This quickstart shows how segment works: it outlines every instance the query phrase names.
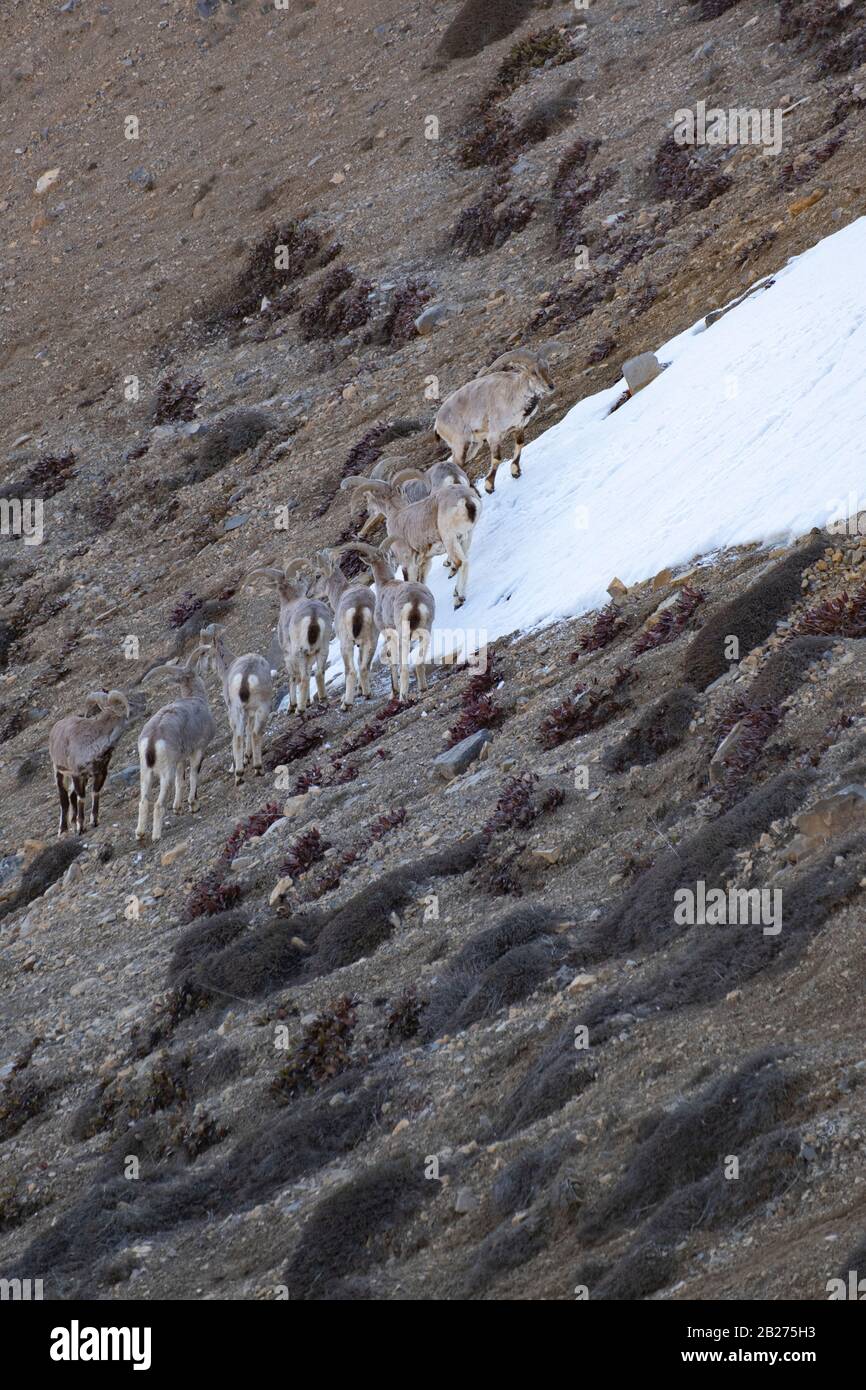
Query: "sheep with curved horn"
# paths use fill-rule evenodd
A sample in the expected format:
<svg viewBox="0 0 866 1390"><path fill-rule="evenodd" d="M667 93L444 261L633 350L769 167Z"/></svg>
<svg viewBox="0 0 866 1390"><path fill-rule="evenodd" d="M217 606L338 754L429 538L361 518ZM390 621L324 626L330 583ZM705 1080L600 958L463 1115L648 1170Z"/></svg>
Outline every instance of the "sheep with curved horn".
<svg viewBox="0 0 866 1390"><path fill-rule="evenodd" d="M397 562L402 567L408 579L424 583L434 554L446 553L449 573L457 576L454 607L459 608L465 601L468 578L468 556L475 525L480 515L481 503L468 487L448 482L421 501L409 503L395 484L360 476L344 478L340 486L345 490L359 490L383 511L386 522L386 531Z"/></svg>
<svg viewBox="0 0 866 1390"><path fill-rule="evenodd" d="M249 572L247 580L257 577L266 577L276 586L280 600L280 614L277 630L278 643L282 652L289 681L288 697L290 710L305 711L309 702L310 677L315 674L319 702L326 702L325 676L329 646L334 631L330 610L322 601L308 596L306 586L295 578L307 562L302 558L295 558L283 569L271 566L259 567Z"/></svg>
<svg viewBox="0 0 866 1390"><path fill-rule="evenodd" d="M89 692L86 699L84 716L68 715L54 723L49 735L49 753L61 807L58 837L67 831L68 813L71 807L72 819L80 835L84 832L86 791L88 776L92 778L90 825L95 829L98 824L100 790L104 783L113 751L129 720L130 710L126 696L119 690Z"/></svg>
<svg viewBox="0 0 866 1390"><path fill-rule="evenodd" d="M173 812L181 810L185 772L189 772L188 806L191 813L197 809L198 775L208 747L216 732L204 681L194 668L194 663L208 651L199 645L190 655L185 666L168 664L152 669L144 678L144 683L149 683L158 675L167 676L177 681L180 687L180 698L160 707L144 725L139 735L140 792L136 837L142 841L146 834L150 794L154 778L159 778L159 791L153 810L152 838L155 843L161 838L168 788L174 782Z"/></svg>
<svg viewBox="0 0 866 1390"><path fill-rule="evenodd" d="M432 627L435 614L435 599L429 588L419 582L398 580L384 552L391 545L387 538L380 550L361 542L351 542L332 548L332 556L352 549L367 559L373 572L376 588L375 621L384 638L386 660L389 665L392 689L403 702L407 697L409 682L409 660L412 643L419 645L419 660L415 667L416 683L419 693L427 689L426 667L432 644Z"/></svg>
<svg viewBox="0 0 866 1390"><path fill-rule="evenodd" d="M232 759L236 787L243 783L245 764L252 760L255 776L263 776L262 753L262 738L273 699L273 685L270 663L258 653L248 653L234 657L228 649L224 636L225 628L213 622L200 630L200 643L205 652L198 662L201 670L211 662L220 681L232 735Z"/></svg>
<svg viewBox="0 0 866 1390"><path fill-rule="evenodd" d="M378 642L379 632L375 618L376 597L368 584L348 579L343 572L332 550L325 549L318 552L312 590L312 595L327 601L334 615L334 626L339 643L344 670L345 682L342 706L348 709L354 702L359 681L363 698L371 698L370 667ZM355 662L356 649L358 665L356 671Z"/></svg>
<svg viewBox="0 0 866 1390"><path fill-rule="evenodd" d="M526 349L514 349L501 355L473 379L449 395L439 408L434 424L435 434L450 448L453 462L462 468L485 442L489 447L490 467L484 481L487 493L494 492L496 474L501 460L503 442L509 433L514 432L516 448L511 464L512 477L521 477L520 462L527 424L535 414L542 396L555 389L545 358Z"/></svg>

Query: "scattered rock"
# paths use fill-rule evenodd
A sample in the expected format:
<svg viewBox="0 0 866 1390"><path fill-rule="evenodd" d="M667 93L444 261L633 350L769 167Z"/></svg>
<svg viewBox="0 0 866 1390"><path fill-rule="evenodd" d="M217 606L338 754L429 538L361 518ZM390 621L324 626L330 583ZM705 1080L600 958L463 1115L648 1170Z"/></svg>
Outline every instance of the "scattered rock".
<svg viewBox="0 0 866 1390"><path fill-rule="evenodd" d="M809 810L796 817L795 823L800 834L812 841L824 842L843 832L860 827L866 820L866 787L861 784L850 784L829 797L820 801Z"/></svg>
<svg viewBox="0 0 866 1390"><path fill-rule="evenodd" d="M58 180L60 173L60 168L56 167L48 170L40 176L36 183L35 190L36 194L40 196L49 190Z"/></svg>
<svg viewBox="0 0 866 1390"><path fill-rule="evenodd" d="M567 988L567 993L577 993L585 989L592 987L597 981L597 976L589 973L578 973L571 981Z"/></svg>
<svg viewBox="0 0 866 1390"><path fill-rule="evenodd" d="M129 182L146 191L152 190L155 185L155 180L154 176L150 171L143 167L139 167L132 172L129 177Z"/></svg>
<svg viewBox="0 0 866 1390"><path fill-rule="evenodd" d="M625 362L622 368L622 374L632 395L639 391L661 374L663 368L653 352L645 352Z"/></svg>
<svg viewBox="0 0 866 1390"><path fill-rule="evenodd" d="M269 904L272 906L279 902L292 885L293 881L292 876L286 876L279 879L269 897Z"/></svg>
<svg viewBox="0 0 866 1390"><path fill-rule="evenodd" d="M186 839L170 849L165 851L161 854L160 861L161 865L166 867L171 865L189 850L191 841Z"/></svg>
<svg viewBox="0 0 866 1390"><path fill-rule="evenodd" d="M473 1191L467 1187L461 1187L455 1195L454 1204L454 1211L460 1214L467 1214L475 1210L479 1205L479 1200Z"/></svg>
<svg viewBox="0 0 866 1390"><path fill-rule="evenodd" d="M438 755L433 762L434 771L444 780L449 781L458 776L480 757L483 748L493 737L488 729L482 729L462 740L457 744Z"/></svg>
<svg viewBox="0 0 866 1390"><path fill-rule="evenodd" d="M450 317L451 311L448 305L441 303L428 305L414 321L414 325L418 333L422 336L428 336L442 323Z"/></svg>

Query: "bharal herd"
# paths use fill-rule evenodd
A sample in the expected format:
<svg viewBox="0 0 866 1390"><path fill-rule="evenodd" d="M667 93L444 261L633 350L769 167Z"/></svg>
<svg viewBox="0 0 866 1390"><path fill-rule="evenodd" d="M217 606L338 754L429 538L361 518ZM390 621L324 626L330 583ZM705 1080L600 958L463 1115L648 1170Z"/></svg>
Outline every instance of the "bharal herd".
<svg viewBox="0 0 866 1390"><path fill-rule="evenodd" d="M513 433L516 445L510 469L518 479L525 427L553 385L545 359L520 348L502 356L442 402L434 430L451 454L422 472L394 459L375 465L370 476L344 478L343 485L370 513L357 541L317 552L313 562L293 558L284 569L268 567L251 570L246 579L265 579L275 586L280 605L277 635L288 678L288 708L302 713L309 703L310 679L315 678L318 701L326 701L325 674L331 639L338 639L345 677L342 707L352 706L359 686L365 699L371 696L370 667L381 637L393 695L408 696L411 648L417 646L416 683L419 692L427 689L426 669L431 653L435 600L425 582L434 556L444 554L447 571L456 579L454 608L465 602L471 539L481 511L480 496L463 468L486 442L491 456L484 488L492 494L505 438ZM232 655L220 624L205 626L184 665L169 663L148 671L143 683L158 677L176 682L179 695L149 717L138 737L140 773L137 838L146 838L152 785L159 781L152 822L152 840L160 840L169 790L174 784L172 811L180 811L186 779L189 810L195 811L200 769L216 730L203 675L211 668L219 679L231 731L235 785L242 783L247 762L262 776L262 741L275 690L269 660L255 653ZM61 807L59 835L68 830L69 814L79 833L84 833L87 781L92 781L90 826L98 825L99 796L114 749L131 716L126 695L116 690L89 693L83 715L67 715L52 727L48 746ZM369 565L370 579L347 579L340 566L340 555L352 550ZM377 549L364 540L378 521L384 521L386 537Z"/></svg>

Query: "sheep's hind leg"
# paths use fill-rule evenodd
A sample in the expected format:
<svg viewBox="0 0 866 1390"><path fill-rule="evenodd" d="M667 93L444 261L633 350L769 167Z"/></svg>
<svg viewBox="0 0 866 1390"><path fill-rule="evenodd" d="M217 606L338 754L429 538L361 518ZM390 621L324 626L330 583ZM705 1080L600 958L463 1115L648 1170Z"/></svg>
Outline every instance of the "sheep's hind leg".
<svg viewBox="0 0 866 1390"><path fill-rule="evenodd" d="M91 827L96 828L98 824L100 793L108 772L109 756L93 764L93 783L91 795Z"/></svg>
<svg viewBox="0 0 866 1390"><path fill-rule="evenodd" d="M145 765L141 767L140 778L140 793L136 834L137 840L143 840L146 836L150 794L153 777L153 770Z"/></svg>
<svg viewBox="0 0 866 1390"><path fill-rule="evenodd" d="M516 450L511 463L511 473L514 478L521 478L521 470L520 463L525 436L523 430L515 430L515 440Z"/></svg>
<svg viewBox="0 0 866 1390"><path fill-rule="evenodd" d="M73 777L73 783L77 800L76 809L76 819L77 831L79 835L83 834L85 826L86 778L86 774Z"/></svg>
<svg viewBox="0 0 866 1390"><path fill-rule="evenodd" d="M501 461L501 440L497 439L490 441L490 468L485 479L485 489L488 494L493 494L495 487L495 480L497 471Z"/></svg>
<svg viewBox="0 0 866 1390"><path fill-rule="evenodd" d="M62 836L67 830L68 826L68 817L70 806L70 798L65 779L65 775L60 772L56 772L56 781L60 802L60 818L58 832L58 837Z"/></svg>

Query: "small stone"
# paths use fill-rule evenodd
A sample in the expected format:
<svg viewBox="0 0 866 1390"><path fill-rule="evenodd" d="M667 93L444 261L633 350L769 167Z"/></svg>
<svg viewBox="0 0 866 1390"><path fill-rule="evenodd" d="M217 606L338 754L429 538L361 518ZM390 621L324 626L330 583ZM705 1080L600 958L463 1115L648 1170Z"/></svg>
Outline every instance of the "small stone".
<svg viewBox="0 0 866 1390"><path fill-rule="evenodd" d="M551 848L533 848L532 855L543 862L552 865L557 863L561 857L561 849L555 847Z"/></svg>
<svg viewBox="0 0 866 1390"><path fill-rule="evenodd" d="M597 981L597 976L590 973L578 973L571 981L567 988L567 992L572 993L576 993L593 986Z"/></svg>
<svg viewBox="0 0 866 1390"><path fill-rule="evenodd" d="M187 838L170 849L165 851L161 854L160 861L161 865L166 867L171 865L189 850L191 841Z"/></svg>
<svg viewBox="0 0 866 1390"><path fill-rule="evenodd" d="M155 179L152 173L144 167L139 167L132 172L129 177L129 181L142 189L146 191L152 190L155 185Z"/></svg>
<svg viewBox="0 0 866 1390"><path fill-rule="evenodd" d="M826 194L826 189L816 189L813 193L796 200L789 206L788 211L791 217L797 216L823 199Z"/></svg>
<svg viewBox="0 0 866 1390"><path fill-rule="evenodd" d="M406 1118L402 1118L397 1124L392 1131L392 1135L400 1134L409 1128L409 1120Z"/></svg>
<svg viewBox="0 0 866 1390"><path fill-rule="evenodd" d="M622 370L623 376L632 395L642 389L662 373L663 368L654 353L646 352L628 360L623 365Z"/></svg>
<svg viewBox="0 0 866 1390"><path fill-rule="evenodd" d="M481 729L440 754L433 761L434 771L444 780L449 781L458 776L480 757L482 750L493 736L488 729Z"/></svg>
<svg viewBox="0 0 866 1390"><path fill-rule="evenodd" d="M454 1210L460 1214L466 1214L476 1209L479 1204L479 1200L473 1191L469 1187L464 1187L459 1189L455 1196L454 1205Z"/></svg>
<svg viewBox="0 0 866 1390"><path fill-rule="evenodd" d="M615 576L607 587L607 592L610 597L614 599L624 597L628 592L627 586L618 578Z"/></svg>
<svg viewBox="0 0 866 1390"><path fill-rule="evenodd" d="M269 896L269 904L272 906L276 904L292 886L293 880L291 876L285 876L280 878Z"/></svg>
<svg viewBox="0 0 866 1390"><path fill-rule="evenodd" d="M60 173L60 167L55 167L42 174L37 181L35 188L35 192L39 196L48 191L58 180Z"/></svg>
<svg viewBox="0 0 866 1390"><path fill-rule="evenodd" d="M428 336L443 322L450 316L451 311L448 305L442 303L427 305L414 321L414 325L418 333L422 336Z"/></svg>

